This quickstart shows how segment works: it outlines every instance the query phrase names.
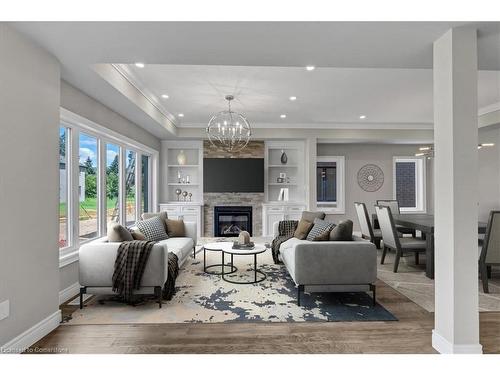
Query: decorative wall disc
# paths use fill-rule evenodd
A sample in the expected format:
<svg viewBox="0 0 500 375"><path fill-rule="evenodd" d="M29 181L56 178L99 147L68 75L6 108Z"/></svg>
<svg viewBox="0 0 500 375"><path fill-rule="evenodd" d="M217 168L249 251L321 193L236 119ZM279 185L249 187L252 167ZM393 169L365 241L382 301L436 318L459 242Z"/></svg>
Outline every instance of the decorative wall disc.
<svg viewBox="0 0 500 375"><path fill-rule="evenodd" d="M382 187L384 180L384 176L383 172L379 166L372 164L368 164L359 169L358 174L357 173L358 184L363 190L369 192L373 192L378 191Z"/></svg>

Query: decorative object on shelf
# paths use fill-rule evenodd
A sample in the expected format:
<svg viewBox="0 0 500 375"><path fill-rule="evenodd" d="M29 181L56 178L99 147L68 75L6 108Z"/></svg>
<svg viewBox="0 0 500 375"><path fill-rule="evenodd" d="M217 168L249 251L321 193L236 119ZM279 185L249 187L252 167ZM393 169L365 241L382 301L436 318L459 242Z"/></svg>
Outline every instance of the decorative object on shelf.
<svg viewBox="0 0 500 375"><path fill-rule="evenodd" d="M278 177L277 179L277 183L284 183L285 179L284 181L284 178Z"/></svg>
<svg viewBox="0 0 500 375"><path fill-rule="evenodd" d="M220 147L229 152L235 152L244 149L247 145L251 137L251 128L249 123L244 116L231 110L231 101L235 99L233 95L226 95L225 99L228 101L228 110L219 112L212 116L206 128L206 132L211 143L216 147Z"/></svg>
<svg viewBox="0 0 500 375"><path fill-rule="evenodd" d="M186 163L186 156L184 152L184 150L180 150L180 151L177 156L177 161L179 165L185 165Z"/></svg>
<svg viewBox="0 0 500 375"><path fill-rule="evenodd" d="M177 196L177 201L180 201L180 196L182 192L181 189L177 188L175 191L175 193Z"/></svg>
<svg viewBox="0 0 500 375"><path fill-rule="evenodd" d="M382 170L379 166L372 164L368 164L360 168L357 175L358 185L365 191L370 192L374 192L379 190L382 186L384 182L384 174Z"/></svg>
<svg viewBox="0 0 500 375"><path fill-rule="evenodd" d="M184 199L185 202L186 200L186 196L187 198L188 192L187 191L183 191L182 194L182 195Z"/></svg>
<svg viewBox="0 0 500 375"><path fill-rule="evenodd" d="M190 182L190 176L188 175L186 175L186 183L189 184Z"/></svg>
<svg viewBox="0 0 500 375"><path fill-rule="evenodd" d="M181 171L178 171L178 183L181 183L182 179L182 176Z"/></svg>
<svg viewBox="0 0 500 375"><path fill-rule="evenodd" d="M287 164L288 160L288 157L285 151L283 150L281 150L281 156L280 160L282 164Z"/></svg>
<svg viewBox="0 0 500 375"><path fill-rule="evenodd" d="M280 174L279 172L279 177L283 179L286 179L286 173L281 172Z"/></svg>
<svg viewBox="0 0 500 375"><path fill-rule="evenodd" d="M182 184L185 184L186 182L185 178L183 177L181 181Z"/></svg>
<svg viewBox="0 0 500 375"><path fill-rule="evenodd" d="M194 195L190 192L189 191L188 196L190 203L192 200L192 195Z"/></svg>
<svg viewBox="0 0 500 375"><path fill-rule="evenodd" d="M288 201L289 199L289 189L287 188L281 188L280 191L278 198L278 201Z"/></svg>
<svg viewBox="0 0 500 375"><path fill-rule="evenodd" d="M242 245L251 243L250 242L250 236L249 232L245 231L241 231L238 237L238 244Z"/></svg>

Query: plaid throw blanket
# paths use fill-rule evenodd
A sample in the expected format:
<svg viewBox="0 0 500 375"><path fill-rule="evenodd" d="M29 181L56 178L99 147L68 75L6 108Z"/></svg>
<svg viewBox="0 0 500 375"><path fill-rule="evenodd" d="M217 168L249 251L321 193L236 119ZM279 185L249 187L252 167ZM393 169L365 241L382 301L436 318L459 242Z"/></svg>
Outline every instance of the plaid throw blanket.
<svg viewBox="0 0 500 375"><path fill-rule="evenodd" d="M271 246L273 259L275 264L281 263L278 258L280 245L284 242L293 237L293 236L299 222L295 220L286 220L284 221L280 221L278 227L278 236L273 239Z"/></svg>
<svg viewBox="0 0 500 375"><path fill-rule="evenodd" d="M162 298L166 300L171 300L175 292L175 282L179 272L178 259L177 255L173 253L168 253L168 277L166 282L165 282L162 294Z"/></svg>
<svg viewBox="0 0 500 375"><path fill-rule="evenodd" d="M118 292L120 296L127 302L132 302L133 290L140 287L142 277L152 248L155 242L149 241L141 241L135 240L133 241L127 241L120 244L114 266L114 272L112 277L113 287L113 291Z"/></svg>

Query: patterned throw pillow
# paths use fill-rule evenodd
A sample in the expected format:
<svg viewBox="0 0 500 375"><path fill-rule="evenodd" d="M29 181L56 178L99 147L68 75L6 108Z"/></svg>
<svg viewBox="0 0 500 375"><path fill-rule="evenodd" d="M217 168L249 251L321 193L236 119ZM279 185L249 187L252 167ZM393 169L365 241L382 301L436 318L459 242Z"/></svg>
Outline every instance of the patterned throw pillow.
<svg viewBox="0 0 500 375"><path fill-rule="evenodd" d="M335 224L327 222L323 220L317 218L315 219L314 220L314 224L312 228L309 232L306 239L309 241L315 241L316 238L322 236L325 232L329 232L328 233L334 228Z"/></svg>
<svg viewBox="0 0 500 375"><path fill-rule="evenodd" d="M140 232L145 236L146 240L151 241L159 241L164 240L169 238L165 230L164 221L159 217L157 216L152 218L137 222L137 226Z"/></svg>

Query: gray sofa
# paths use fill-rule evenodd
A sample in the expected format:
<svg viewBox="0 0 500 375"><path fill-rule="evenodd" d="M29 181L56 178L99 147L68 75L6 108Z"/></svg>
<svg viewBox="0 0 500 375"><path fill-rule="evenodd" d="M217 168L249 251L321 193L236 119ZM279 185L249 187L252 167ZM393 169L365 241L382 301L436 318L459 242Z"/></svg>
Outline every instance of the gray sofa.
<svg viewBox="0 0 500 375"><path fill-rule="evenodd" d="M107 237L103 237L83 245L80 249L79 254L79 282L81 286L80 291L80 308L83 308L83 294L87 293L92 294L113 294L112 287L112 278L117 251L120 244L119 242L108 242ZM172 252L177 255L180 267L188 258L191 253L195 256L195 247L197 239L197 234L196 223L192 222L184 222L185 228L186 236L169 238L165 240L157 242L153 247L146 265L140 288L133 292L137 294L154 294L158 299L159 307L161 307L161 292L164 284L168 277L168 253Z"/></svg>
<svg viewBox="0 0 500 375"><path fill-rule="evenodd" d="M280 249L280 257L297 287L297 302L300 306L301 292L320 292L373 291L373 305L376 301L376 291L375 284L377 276L377 250L374 244L361 238L354 236L352 241L311 241L292 238L281 244ZM274 234L278 234L278 222L274 227Z"/></svg>

